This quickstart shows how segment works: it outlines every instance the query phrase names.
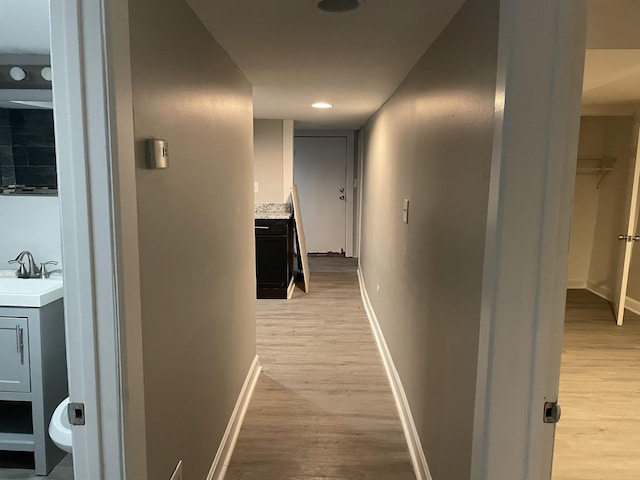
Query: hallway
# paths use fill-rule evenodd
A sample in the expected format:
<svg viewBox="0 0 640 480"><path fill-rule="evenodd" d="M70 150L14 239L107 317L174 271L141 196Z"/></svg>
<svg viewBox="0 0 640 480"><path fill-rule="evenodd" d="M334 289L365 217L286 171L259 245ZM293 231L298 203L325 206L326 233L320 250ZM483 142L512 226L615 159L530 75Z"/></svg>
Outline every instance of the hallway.
<svg viewBox="0 0 640 480"><path fill-rule="evenodd" d="M355 259L311 257L311 293L307 296L298 289L291 301L257 300L257 349L263 367L225 478L229 480L376 479L402 480L415 478L404 436L389 384L360 298Z"/></svg>

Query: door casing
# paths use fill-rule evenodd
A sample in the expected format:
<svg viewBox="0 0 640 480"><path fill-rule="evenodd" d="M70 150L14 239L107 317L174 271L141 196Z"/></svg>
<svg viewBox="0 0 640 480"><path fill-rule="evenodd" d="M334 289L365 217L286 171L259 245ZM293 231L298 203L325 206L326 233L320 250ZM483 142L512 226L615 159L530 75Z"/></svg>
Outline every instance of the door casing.
<svg viewBox="0 0 640 480"><path fill-rule="evenodd" d="M65 282L65 313L70 400L85 404L86 425L72 427L75 478L98 480L147 479L142 356L140 293L135 185L135 167L129 43L128 0L63 0L50 3L54 111Z"/></svg>

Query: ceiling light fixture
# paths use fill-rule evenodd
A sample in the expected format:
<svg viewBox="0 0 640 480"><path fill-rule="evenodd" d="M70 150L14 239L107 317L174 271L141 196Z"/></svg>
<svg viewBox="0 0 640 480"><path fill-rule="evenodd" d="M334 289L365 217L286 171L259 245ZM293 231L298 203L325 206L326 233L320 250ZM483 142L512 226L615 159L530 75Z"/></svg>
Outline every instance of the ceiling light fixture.
<svg viewBox="0 0 640 480"><path fill-rule="evenodd" d="M16 81L21 81L25 79L26 79L27 75L25 71L25 70L20 67L15 66L10 69L9 73L11 78Z"/></svg>
<svg viewBox="0 0 640 480"><path fill-rule="evenodd" d="M329 109L333 107L331 104L323 102L319 102L312 104L312 107L318 109Z"/></svg>
<svg viewBox="0 0 640 480"><path fill-rule="evenodd" d="M361 6L364 2L364 0L316 0L316 4L317 8L323 11L328 12L335 13L346 12L354 10Z"/></svg>
<svg viewBox="0 0 640 480"><path fill-rule="evenodd" d="M42 68L40 74L42 78L46 81L51 82L52 80L52 75L51 68L47 66L47 67Z"/></svg>

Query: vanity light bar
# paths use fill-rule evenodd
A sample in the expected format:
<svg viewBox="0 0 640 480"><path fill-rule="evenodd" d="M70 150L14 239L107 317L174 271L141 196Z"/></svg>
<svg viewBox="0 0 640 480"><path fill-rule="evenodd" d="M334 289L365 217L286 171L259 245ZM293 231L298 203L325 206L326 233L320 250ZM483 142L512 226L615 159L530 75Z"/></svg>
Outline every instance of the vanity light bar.
<svg viewBox="0 0 640 480"><path fill-rule="evenodd" d="M0 89L51 89L52 74L50 65L30 65L2 64L0 67Z"/></svg>

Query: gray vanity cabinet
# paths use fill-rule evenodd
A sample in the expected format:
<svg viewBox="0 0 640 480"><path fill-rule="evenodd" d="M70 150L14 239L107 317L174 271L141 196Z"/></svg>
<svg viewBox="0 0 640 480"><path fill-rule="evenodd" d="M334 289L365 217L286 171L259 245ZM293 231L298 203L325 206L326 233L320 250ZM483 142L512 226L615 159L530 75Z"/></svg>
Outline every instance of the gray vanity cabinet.
<svg viewBox="0 0 640 480"><path fill-rule="evenodd" d="M37 475L47 475L66 454L57 448L48 435L48 426L54 410L61 401L68 396L67 380L63 300L59 299L39 308L0 306L0 451L10 451L33 452L35 461L35 471Z"/></svg>
<svg viewBox="0 0 640 480"><path fill-rule="evenodd" d="M7 392L31 392L28 332L28 318L0 317L0 391Z"/></svg>

